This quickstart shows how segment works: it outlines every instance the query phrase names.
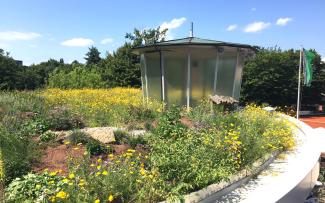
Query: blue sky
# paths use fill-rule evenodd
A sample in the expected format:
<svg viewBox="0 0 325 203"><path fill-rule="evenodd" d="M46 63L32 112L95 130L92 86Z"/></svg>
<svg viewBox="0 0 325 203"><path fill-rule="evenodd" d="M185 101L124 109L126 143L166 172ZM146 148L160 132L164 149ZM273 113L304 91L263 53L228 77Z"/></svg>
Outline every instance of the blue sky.
<svg viewBox="0 0 325 203"><path fill-rule="evenodd" d="M135 27L142 29L160 26L170 28L168 35L169 39L181 38L189 36L190 21L194 21L194 35L197 37L269 47L278 46L283 49L294 48L299 49L301 44L306 48L314 48L325 58L325 0L316 1L282 0L263 1L207 0L169 0L161 1L139 0L135 1L127 0L55 0L0 0L0 48L10 52L15 59L23 60L26 65L48 60L50 58L58 59L63 58L67 63L76 59L82 62L88 47L92 45L98 48L104 57L107 52L112 52L125 42L124 36L126 32L132 32Z"/></svg>

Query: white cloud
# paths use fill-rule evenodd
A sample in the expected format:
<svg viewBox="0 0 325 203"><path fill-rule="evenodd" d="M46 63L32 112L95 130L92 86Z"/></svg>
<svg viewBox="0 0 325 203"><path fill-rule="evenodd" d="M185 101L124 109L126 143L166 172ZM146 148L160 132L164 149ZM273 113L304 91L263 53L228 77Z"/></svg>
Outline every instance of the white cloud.
<svg viewBox="0 0 325 203"><path fill-rule="evenodd" d="M113 38L106 38L102 40L101 39L101 44L108 44L113 42L114 41Z"/></svg>
<svg viewBox="0 0 325 203"><path fill-rule="evenodd" d="M0 32L0 40L5 41L9 41L26 40L31 40L41 36L41 34L32 32L25 32L7 31L3 31L5 32Z"/></svg>
<svg viewBox="0 0 325 203"><path fill-rule="evenodd" d="M271 24L272 23L268 23L261 21L259 22L254 22L250 24L249 24L245 27L244 32L251 33L262 31L264 29L268 28Z"/></svg>
<svg viewBox="0 0 325 203"><path fill-rule="evenodd" d="M180 18L177 18L179 19L175 18L173 19L169 22L163 22L160 27L162 30L167 28L169 30L177 28L181 26L186 20L186 18L184 17Z"/></svg>
<svg viewBox="0 0 325 203"><path fill-rule="evenodd" d="M173 39L173 37L172 30L177 28L181 26L187 19L184 17L180 17L182 18L175 18L168 22L163 22L160 26L160 30L168 29L167 33L166 34L166 39L169 40Z"/></svg>
<svg viewBox="0 0 325 203"><path fill-rule="evenodd" d="M232 31L236 29L237 27L237 25L235 24L231 24L233 25L229 25L227 28L227 31Z"/></svg>
<svg viewBox="0 0 325 203"><path fill-rule="evenodd" d="M251 11L256 11L256 8L251 8Z"/></svg>
<svg viewBox="0 0 325 203"><path fill-rule="evenodd" d="M325 64L325 53L323 56L322 54L321 61L323 61Z"/></svg>
<svg viewBox="0 0 325 203"><path fill-rule="evenodd" d="M287 18L281 18L277 19L276 24L277 25L281 26L285 26L288 22L292 21L292 18L285 17Z"/></svg>
<svg viewBox="0 0 325 203"><path fill-rule="evenodd" d="M94 43L95 42L91 39L83 38L74 38L61 42L62 47L63 46L78 47L83 47L93 45Z"/></svg>

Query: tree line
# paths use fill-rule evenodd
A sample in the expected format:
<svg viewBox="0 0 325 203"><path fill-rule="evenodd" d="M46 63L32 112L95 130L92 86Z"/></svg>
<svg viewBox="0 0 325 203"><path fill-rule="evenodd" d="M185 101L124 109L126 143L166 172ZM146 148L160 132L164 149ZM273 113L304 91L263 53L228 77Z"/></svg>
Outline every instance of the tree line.
<svg viewBox="0 0 325 203"><path fill-rule="evenodd" d="M84 64L74 61L71 63L65 63L63 59L58 60L50 59L48 61L28 66L23 66L15 61L11 56L2 49L0 49L0 90L33 90L47 87L68 88L108 88L120 86L121 87L141 87L141 75L139 61L139 57L132 53L132 48L144 44L151 44L156 42L165 40L166 30L162 30L159 28L141 31L135 28L133 33L127 33L124 37L130 41L119 47L113 54L108 54L103 58L100 57L100 53L96 47L90 47L85 56L86 63ZM299 50L282 50L278 48L258 48L255 57L247 61L244 68L242 84L241 99L241 103L249 103L253 102L259 104L266 103L277 106L289 106L296 103L298 74ZM325 93L325 66L316 50L311 50L317 55L313 62L313 80L310 87L303 87L302 103L317 104L321 103L321 93Z"/></svg>

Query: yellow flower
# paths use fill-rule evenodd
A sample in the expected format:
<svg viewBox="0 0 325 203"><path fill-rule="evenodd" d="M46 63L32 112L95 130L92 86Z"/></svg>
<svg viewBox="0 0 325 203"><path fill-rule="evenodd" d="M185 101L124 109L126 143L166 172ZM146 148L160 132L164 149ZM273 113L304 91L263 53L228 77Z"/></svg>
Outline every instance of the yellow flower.
<svg viewBox="0 0 325 203"><path fill-rule="evenodd" d="M81 179L78 185L81 187L85 185L85 180L83 179Z"/></svg>
<svg viewBox="0 0 325 203"><path fill-rule="evenodd" d="M98 172L97 171L96 176L98 176L102 173Z"/></svg>
<svg viewBox="0 0 325 203"><path fill-rule="evenodd" d="M108 173L105 169L102 173L102 175L106 176L107 174L108 176Z"/></svg>
<svg viewBox="0 0 325 203"><path fill-rule="evenodd" d="M48 184L53 185L55 182L53 180L48 182L50 183Z"/></svg>
<svg viewBox="0 0 325 203"><path fill-rule="evenodd" d="M68 183L70 181L66 178L65 178L61 181L64 183Z"/></svg>
<svg viewBox="0 0 325 203"><path fill-rule="evenodd" d="M115 199L114 198L113 195L110 194L108 198L108 201L111 202Z"/></svg>
<svg viewBox="0 0 325 203"><path fill-rule="evenodd" d="M79 148L78 147L74 147L73 150L79 150Z"/></svg>
<svg viewBox="0 0 325 203"><path fill-rule="evenodd" d="M99 166L98 164L97 169L100 170L101 168L100 164Z"/></svg>
<svg viewBox="0 0 325 203"><path fill-rule="evenodd" d="M72 173L69 174L69 179L71 179L75 178L75 175Z"/></svg>
<svg viewBox="0 0 325 203"><path fill-rule="evenodd" d="M109 158L111 159L115 157L114 156L113 154L109 154Z"/></svg>
<svg viewBox="0 0 325 203"><path fill-rule="evenodd" d="M128 149L127 151L133 153L136 151L132 149Z"/></svg>
<svg viewBox="0 0 325 203"><path fill-rule="evenodd" d="M49 199L50 202L55 202L56 198L55 196L50 196Z"/></svg>
<svg viewBox="0 0 325 203"><path fill-rule="evenodd" d="M57 174L56 170L55 172L52 172L48 175L53 176L57 175Z"/></svg>
<svg viewBox="0 0 325 203"><path fill-rule="evenodd" d="M71 143L70 141L65 141L64 144L67 145Z"/></svg>
<svg viewBox="0 0 325 203"><path fill-rule="evenodd" d="M102 162L102 159L98 158L100 159L97 159L97 162L100 163Z"/></svg>
<svg viewBox="0 0 325 203"><path fill-rule="evenodd" d="M88 152L86 151L82 154L87 155L88 155Z"/></svg>
<svg viewBox="0 0 325 203"><path fill-rule="evenodd" d="M38 184L34 187L38 190L41 188L41 185Z"/></svg>
<svg viewBox="0 0 325 203"><path fill-rule="evenodd" d="M91 164L90 167L95 167L95 164Z"/></svg>
<svg viewBox="0 0 325 203"><path fill-rule="evenodd" d="M101 200L97 199L93 202L96 203L100 203L100 201Z"/></svg>
<svg viewBox="0 0 325 203"><path fill-rule="evenodd" d="M69 196L68 195L66 192L62 191L61 191L56 194L56 198L65 199Z"/></svg>

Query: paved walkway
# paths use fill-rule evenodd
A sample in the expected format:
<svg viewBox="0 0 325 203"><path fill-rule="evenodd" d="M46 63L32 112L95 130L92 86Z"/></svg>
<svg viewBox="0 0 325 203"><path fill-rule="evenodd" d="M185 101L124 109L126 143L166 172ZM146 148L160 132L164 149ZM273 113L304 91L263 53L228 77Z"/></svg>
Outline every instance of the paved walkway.
<svg viewBox="0 0 325 203"><path fill-rule="evenodd" d="M313 128L318 128L320 127L325 128L325 116L320 117L316 117L316 116L314 117L306 117L298 119L309 125Z"/></svg>

